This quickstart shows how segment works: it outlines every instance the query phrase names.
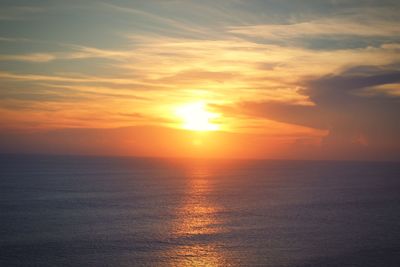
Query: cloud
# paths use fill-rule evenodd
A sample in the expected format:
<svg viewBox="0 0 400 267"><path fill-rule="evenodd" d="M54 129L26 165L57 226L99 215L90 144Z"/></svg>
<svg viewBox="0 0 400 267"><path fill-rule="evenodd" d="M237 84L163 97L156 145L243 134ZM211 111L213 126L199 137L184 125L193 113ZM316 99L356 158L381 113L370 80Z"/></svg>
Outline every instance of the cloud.
<svg viewBox="0 0 400 267"><path fill-rule="evenodd" d="M359 1L257 1L239 1L209 1L200 4L195 1L149 1L120 4L78 4L72 8L56 3L48 11L54 13L41 17L37 24L27 25L25 21L9 22L23 28L8 33L16 38L0 37L4 49L0 58L3 68L0 72L1 89L0 94L2 112L9 112L9 124L23 126L32 121L38 127L117 127L133 125L139 121L137 116L122 116L122 114L143 114L142 119L162 124L174 119L171 110L179 105L201 99L213 107L225 108L225 123L233 126L232 131L291 133L298 138L298 144L305 144L329 130L330 134L324 141L341 136L341 142L369 146L378 142L371 125L381 125L387 137L391 131L387 120L393 120L389 113L398 111L394 103L398 97L397 64L400 60L400 31L398 27L397 8L391 8L392 2L369 1L362 7ZM318 38L323 39L322 44L336 49L315 49L300 42L305 39L317 42ZM60 34L53 32L59 28L67 29L76 23L73 16L83 16L82 27ZM341 43L346 38L363 42L356 48ZM38 10L21 9L17 12L31 14L42 12ZM30 113L15 114L19 110L29 109ZM234 103L241 103L233 110L227 110ZM41 39L35 42L18 36ZM59 24L52 24L54 17ZM40 29L48 29L45 35ZM378 113L382 120L375 119ZM372 118L370 123L364 117ZM267 119L281 122L273 123Z"/></svg>
<svg viewBox="0 0 400 267"><path fill-rule="evenodd" d="M344 18L323 18L321 19L291 24L268 24L244 26L236 26L228 28L229 32L246 36L267 38L272 39L285 39L306 36L342 36L367 37L391 37L400 35L400 31L397 21L388 21L380 20L378 21L374 20L366 22L356 21Z"/></svg>
<svg viewBox="0 0 400 267"><path fill-rule="evenodd" d="M41 7L29 6L10 6L4 7L3 5L0 10L0 20L25 20L31 15L44 12L45 8Z"/></svg>
<svg viewBox="0 0 400 267"><path fill-rule="evenodd" d="M400 96L391 94L364 94L365 91L375 87L400 83L400 70L392 66L383 67L367 66L359 66L347 70L339 74L325 76L304 82L306 88L300 91L309 98L313 105L299 105L282 102L264 101L265 102L247 101L239 103L236 107L220 107L222 112L241 113L250 116L258 116L277 121L320 129L326 129L330 132L322 141L323 146L334 150L349 151L354 148L362 146L372 148L369 152L374 151L381 156L386 152L392 155L400 156L400 147L398 140L400 133L400 125L397 120L400 113Z"/></svg>
<svg viewBox="0 0 400 267"><path fill-rule="evenodd" d="M163 87L162 85L158 85L143 81L131 79L126 77L109 77L99 76L83 75L74 73L54 75L23 74L18 73L4 72L0 72L0 79L11 81L39 82L54 82L67 83L90 84L95 84L99 85L104 84L111 86L116 86L120 85L125 87L134 86L142 87L144 89L148 89L152 87L157 88Z"/></svg>
<svg viewBox="0 0 400 267"><path fill-rule="evenodd" d="M135 51L129 50L118 50L102 49L98 48L79 45L66 44L62 46L65 46L73 49L73 52L62 52L58 53L58 59L68 60L75 59L101 58L112 60L119 60L131 58Z"/></svg>
<svg viewBox="0 0 400 267"><path fill-rule="evenodd" d="M32 69L18 72L8 71L0 71L0 80L10 85L0 88L0 95L8 96L0 102L1 106L10 111L24 108L37 109L40 115L34 116L21 112L17 120L14 113L13 125L27 126L28 121L36 121L50 128L58 126L79 127L109 127L134 125L138 120L128 121L120 116L111 116L107 112L107 108L122 113L131 113L138 110L157 124L162 120L155 120L156 113L161 114L164 121L174 119L172 109L179 105L201 99L210 104L225 105L238 102L247 103L266 102L273 119L292 125L280 126L265 120L232 117L224 118L228 130L242 132L277 132L286 133L291 131L302 138L315 138L318 131L307 129L298 130L293 124L325 130L330 128L327 122L321 119L310 107L313 102L309 95L301 90L310 87L304 80L341 72L346 66L358 66L363 63L371 65L371 73L375 73L379 65L392 64L400 59L397 44L391 43L376 47L335 51L314 51L309 49L257 43L238 38L215 40L206 40L140 35L141 41L124 50L112 49L103 49L85 46L70 46L74 51L67 55L60 52L55 56L117 58L116 60L100 64L107 71L85 74L86 68L73 72L49 72ZM88 118L91 113L106 120L79 120L78 117ZM55 101L54 95L61 97L65 95L66 101ZM7 91L22 88L11 95ZM80 100L74 104L72 94ZM43 109L59 111L45 113ZM91 66L96 70L98 66L87 62ZM363 94L372 93L366 90Z"/></svg>
<svg viewBox="0 0 400 267"><path fill-rule="evenodd" d="M25 38L21 38L5 37L0 37L0 41L3 42L34 42L36 41L32 40Z"/></svg>
<svg viewBox="0 0 400 267"><path fill-rule="evenodd" d="M11 61L34 62L40 63L43 62L48 62L56 60L67 60L90 59L101 58L115 61L122 60L127 60L133 56L133 52L130 50L115 50L103 49L92 47L76 45L66 44L60 44L61 46L70 48L72 51L53 52L41 53L20 54L8 55L4 54L0 54L0 61ZM23 39L12 39L6 38L3 40L10 41L16 41L14 42L25 40Z"/></svg>
<svg viewBox="0 0 400 267"><path fill-rule="evenodd" d="M102 4L109 10L113 10L122 13L126 13L138 17L143 17L146 19L146 23L144 25L148 27L154 23L160 26L157 28L152 28L153 31L159 31L165 33L171 32L182 35L182 31L188 33L199 35L210 36L210 30L200 26L196 25L188 25L188 22L181 22L178 20L149 12L135 8L113 4L107 3Z"/></svg>
<svg viewBox="0 0 400 267"><path fill-rule="evenodd" d="M31 54L9 55L0 55L0 61L14 61L33 62L48 62L54 60L56 57L54 55L45 53L33 53Z"/></svg>

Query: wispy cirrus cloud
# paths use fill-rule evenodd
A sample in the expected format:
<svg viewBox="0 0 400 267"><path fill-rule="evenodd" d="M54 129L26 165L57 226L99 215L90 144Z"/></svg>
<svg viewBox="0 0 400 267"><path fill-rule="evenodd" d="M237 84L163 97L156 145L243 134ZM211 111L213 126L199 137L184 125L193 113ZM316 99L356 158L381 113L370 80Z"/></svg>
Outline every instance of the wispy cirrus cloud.
<svg viewBox="0 0 400 267"><path fill-rule="evenodd" d="M100 84L128 86L142 86L147 89L152 86L156 87L162 87L162 85L158 85L148 82L126 78L120 77L113 77L95 76L76 74L66 73L59 75L48 75L26 74L20 74L8 72L0 72L0 79L11 81L16 81L39 82L56 82L67 83L90 84L95 84L100 85Z"/></svg>
<svg viewBox="0 0 400 267"><path fill-rule="evenodd" d="M221 104L254 99L283 102L289 104L313 105L307 96L300 92L304 88L303 79L310 77L316 77L338 72L350 66L357 66L365 63L374 66L393 64L400 61L397 44L387 44L377 47L328 51L316 51L300 47L284 47L277 45L256 43L238 38L233 38L218 40L203 40L183 38L144 36L127 50L112 50L81 46L71 46L76 50L70 54L63 54L64 60L87 57L112 59L109 64L111 72L107 75L89 75L81 73L65 73L43 74L0 72L0 79L4 81L43 84L53 84L53 88L68 88L69 90L98 92L100 96L105 94L117 100L126 92L140 92L140 97L158 99L161 108L169 102L177 103L188 101L196 94L209 101ZM96 99L95 95L91 95L92 100ZM237 125L239 129L244 125ZM234 90L236 94L230 94Z"/></svg>
<svg viewBox="0 0 400 267"><path fill-rule="evenodd" d="M32 62L48 62L53 60L56 59L56 56L51 54L45 53L33 53L29 54L9 55L0 55L0 61L13 61Z"/></svg>
<svg viewBox="0 0 400 267"><path fill-rule="evenodd" d="M8 6L6 7L2 7L0 11L0 20L25 20L29 18L29 16L44 12L46 9L42 7L34 6Z"/></svg>
<svg viewBox="0 0 400 267"><path fill-rule="evenodd" d="M10 12L1 11L7 21L2 29L0 60L0 118L8 128L22 127L119 127L146 123L173 126L178 124L173 111L177 106L200 100L207 102L208 108L221 113L224 129L235 132L260 133L290 142L320 144L320 140L339 137L350 142L377 143L378 138L371 136L373 123L390 132L394 130L387 125L393 124L393 116L388 120L366 122L364 117L383 116L397 112L398 81L370 84L354 89L354 82L364 79L377 79L382 73L397 72L400 61L400 35L398 13L399 5L391 1L369 1L362 6L359 1L260 1L157 1L109 1L99 4L92 1L70 5L54 2L46 12L46 16L36 16L46 10L6 7ZM23 20L35 16L35 23L29 24Z"/></svg>
<svg viewBox="0 0 400 267"><path fill-rule="evenodd" d="M322 18L314 20L290 24L266 24L242 26L237 26L229 27L228 30L231 33L237 34L245 36L266 38L271 39L285 39L308 36L308 37L323 36L342 36L365 37L387 37L400 36L399 22L397 21L376 20L372 19L367 21L359 21L346 17L342 18Z"/></svg>
<svg viewBox="0 0 400 267"><path fill-rule="evenodd" d="M101 58L111 60L120 60L129 58L132 54L132 51L116 50L103 49L91 47L68 44L59 44L63 47L69 49L69 51L51 52L40 53L18 54L0 54L0 61L6 61L39 62L48 62L56 60L71 60L86 59Z"/></svg>
<svg viewBox="0 0 400 267"><path fill-rule="evenodd" d="M22 38L6 37L0 37L0 42L32 42L32 40L26 38Z"/></svg>
<svg viewBox="0 0 400 267"><path fill-rule="evenodd" d="M152 29L157 32L165 33L172 32L177 34L179 31L189 33L205 36L212 36L210 29L205 28L198 25L188 25L187 22L185 23L170 17L165 17L161 15L148 12L136 8L114 4L108 3L103 3L104 7L110 10L113 10L117 12L129 14L146 18L147 23L143 25L148 26L150 25L146 25L148 22L155 23L159 25L158 27L152 26Z"/></svg>

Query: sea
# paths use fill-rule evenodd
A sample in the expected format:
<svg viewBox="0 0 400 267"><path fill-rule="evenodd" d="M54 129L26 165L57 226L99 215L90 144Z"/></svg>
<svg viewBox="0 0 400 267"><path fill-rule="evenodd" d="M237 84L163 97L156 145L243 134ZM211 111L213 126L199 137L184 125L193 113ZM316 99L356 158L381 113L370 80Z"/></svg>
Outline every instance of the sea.
<svg viewBox="0 0 400 267"><path fill-rule="evenodd" d="M339 266L366 267L371 266L400 267L400 164L394 162L253 160L183 159L164 159L113 157L22 155L0 155L0 266L277 266Z"/></svg>

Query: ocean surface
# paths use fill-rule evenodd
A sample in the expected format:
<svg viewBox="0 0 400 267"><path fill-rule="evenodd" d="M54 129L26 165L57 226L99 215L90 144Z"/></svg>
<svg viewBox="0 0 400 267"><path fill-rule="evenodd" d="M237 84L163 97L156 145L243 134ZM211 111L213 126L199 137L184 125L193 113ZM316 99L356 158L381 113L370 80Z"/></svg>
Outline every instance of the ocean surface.
<svg viewBox="0 0 400 267"><path fill-rule="evenodd" d="M1 155L0 160L0 266L292 266L385 266L400 266L400 163L312 161L170 160L154 159L59 156L29 156Z"/></svg>

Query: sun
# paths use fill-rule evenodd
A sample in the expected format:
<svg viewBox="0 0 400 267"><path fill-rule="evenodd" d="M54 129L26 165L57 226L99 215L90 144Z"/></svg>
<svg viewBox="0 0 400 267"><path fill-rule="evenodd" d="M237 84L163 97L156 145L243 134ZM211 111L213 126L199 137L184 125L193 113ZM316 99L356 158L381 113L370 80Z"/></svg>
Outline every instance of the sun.
<svg viewBox="0 0 400 267"><path fill-rule="evenodd" d="M219 130L220 126L211 121L221 116L219 114L207 111L205 102L200 101L198 102L192 103L181 106L176 109L176 115L181 118L183 124L182 126L184 129L196 131L215 131Z"/></svg>

